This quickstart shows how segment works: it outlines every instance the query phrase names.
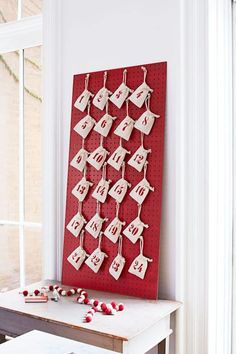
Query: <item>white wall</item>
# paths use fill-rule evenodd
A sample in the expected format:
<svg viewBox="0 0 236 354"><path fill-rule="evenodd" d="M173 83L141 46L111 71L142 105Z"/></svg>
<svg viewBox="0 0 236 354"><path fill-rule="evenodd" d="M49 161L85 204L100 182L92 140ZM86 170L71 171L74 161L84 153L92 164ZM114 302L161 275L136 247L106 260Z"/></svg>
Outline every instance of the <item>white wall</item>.
<svg viewBox="0 0 236 354"><path fill-rule="evenodd" d="M180 20L180 0L151 0L147 1L137 0L121 0L116 2L107 0L93 1L62 0L61 25L61 62L62 70L61 74L62 100L62 133L63 145L62 157L63 165L63 185L66 186L69 133L71 108L72 82L74 74L99 70L163 61L168 61L167 100L165 158L165 163L161 244L160 288L159 297L172 299L176 298L175 284L179 261L176 255L176 250L179 243L175 225L178 206L176 183L177 179L176 168L178 159L176 145L179 138L178 133L178 125L180 113L181 93L181 75L180 71L181 49ZM65 202L65 189L63 193Z"/></svg>

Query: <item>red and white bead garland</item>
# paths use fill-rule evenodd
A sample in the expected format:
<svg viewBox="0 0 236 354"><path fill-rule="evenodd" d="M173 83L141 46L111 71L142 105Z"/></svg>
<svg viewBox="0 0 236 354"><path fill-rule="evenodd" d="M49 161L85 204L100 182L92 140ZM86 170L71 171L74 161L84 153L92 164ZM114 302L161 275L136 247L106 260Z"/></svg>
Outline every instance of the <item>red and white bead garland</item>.
<svg viewBox="0 0 236 354"><path fill-rule="evenodd" d="M27 291L29 290L24 290L24 291L20 293L23 294L25 297L29 295L33 295L37 296L45 292L56 290L62 296L67 296L69 297L76 294L77 293L84 296L84 297L88 297L88 296L87 292L83 289L79 288L72 288L68 290L63 289L63 288L58 285L49 285L48 287L44 287L39 290L37 289L32 292Z"/></svg>
<svg viewBox="0 0 236 354"><path fill-rule="evenodd" d="M107 315L114 315L119 311L123 311L124 309L124 304L122 303L116 304L116 302L114 301L110 302L112 303L107 304L96 299L90 299L87 297L83 297L85 296L82 295L78 296L76 301L81 304L91 305L92 306L85 316L85 321L87 322L91 322L96 312L102 312L106 314Z"/></svg>
<svg viewBox="0 0 236 354"><path fill-rule="evenodd" d="M117 304L113 301L107 304L96 299L89 299L88 294L84 289L80 288L72 288L68 290L64 289L58 285L49 285L48 287L44 287L40 290L36 289L32 292L25 290L21 293L26 297L29 295L33 295L37 296L49 291L53 291L55 290L62 296L67 296L69 297L79 293L79 295L76 300L80 304L90 305L92 307L88 311L85 316L85 322L91 322L96 312L102 312L107 315L115 315L119 311L124 311L124 304L122 303Z"/></svg>

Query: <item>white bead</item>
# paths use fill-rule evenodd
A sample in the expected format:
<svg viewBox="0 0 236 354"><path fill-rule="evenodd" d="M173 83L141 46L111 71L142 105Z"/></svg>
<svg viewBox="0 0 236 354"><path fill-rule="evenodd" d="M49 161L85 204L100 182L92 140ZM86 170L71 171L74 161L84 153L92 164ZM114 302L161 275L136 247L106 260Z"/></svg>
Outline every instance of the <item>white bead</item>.
<svg viewBox="0 0 236 354"><path fill-rule="evenodd" d="M112 311L113 308L111 304L107 304L107 306L106 304L107 308L111 309Z"/></svg>
<svg viewBox="0 0 236 354"><path fill-rule="evenodd" d="M101 312L102 310L100 305L99 305L95 308L97 308L97 311Z"/></svg>
<svg viewBox="0 0 236 354"><path fill-rule="evenodd" d="M111 314L114 315L118 312L113 308L111 311Z"/></svg>
<svg viewBox="0 0 236 354"><path fill-rule="evenodd" d="M66 291L64 290L62 290L61 295L64 296L66 295Z"/></svg>
<svg viewBox="0 0 236 354"><path fill-rule="evenodd" d="M73 289L71 289L72 294L74 295L75 294L75 290Z"/></svg>
<svg viewBox="0 0 236 354"><path fill-rule="evenodd" d="M79 292L83 289L79 288L77 289L77 293L81 293Z"/></svg>
<svg viewBox="0 0 236 354"><path fill-rule="evenodd" d="M93 305L94 301L94 299L90 299L89 302L89 304Z"/></svg>

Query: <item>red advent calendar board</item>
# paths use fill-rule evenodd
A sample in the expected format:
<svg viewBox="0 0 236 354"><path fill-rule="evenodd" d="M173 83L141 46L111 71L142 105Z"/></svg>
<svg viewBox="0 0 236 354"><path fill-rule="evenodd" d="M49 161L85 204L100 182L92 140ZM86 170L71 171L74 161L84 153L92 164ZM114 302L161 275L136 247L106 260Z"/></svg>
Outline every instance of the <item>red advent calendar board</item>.
<svg viewBox="0 0 236 354"><path fill-rule="evenodd" d="M67 190L62 277L63 284L89 289L102 290L156 300L158 293L159 259L160 253L160 234L163 164L167 62L157 63L74 75Z"/></svg>

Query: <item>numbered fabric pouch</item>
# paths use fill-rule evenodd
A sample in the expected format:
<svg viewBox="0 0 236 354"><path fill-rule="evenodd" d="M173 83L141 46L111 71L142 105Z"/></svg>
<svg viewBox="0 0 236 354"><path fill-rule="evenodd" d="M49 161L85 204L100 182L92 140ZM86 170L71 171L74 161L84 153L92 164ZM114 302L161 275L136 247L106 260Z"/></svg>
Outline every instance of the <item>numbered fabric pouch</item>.
<svg viewBox="0 0 236 354"><path fill-rule="evenodd" d="M79 121L74 128L74 129L81 137L85 139L93 128L94 124L96 123L95 119L90 116L91 115L87 115Z"/></svg>
<svg viewBox="0 0 236 354"><path fill-rule="evenodd" d="M102 167L105 161L107 156L109 153L104 147L100 145L99 147L90 154L87 160L88 163L93 166L96 170L100 170Z"/></svg>
<svg viewBox="0 0 236 354"><path fill-rule="evenodd" d="M113 123L113 121L117 118L112 116L107 113L105 113L105 114L97 123L94 128L94 131L98 132L100 134L104 137L107 137L109 133Z"/></svg>
<svg viewBox="0 0 236 354"><path fill-rule="evenodd" d="M124 224L125 226L125 222L121 221L118 217L115 217L107 227L104 232L104 235L110 240L114 243L116 243L121 233L122 227Z"/></svg>
<svg viewBox="0 0 236 354"><path fill-rule="evenodd" d="M143 255L143 245L144 241L142 236L140 236L140 254L135 258L130 267L128 271L130 273L140 278L140 279L144 279L148 264L148 262L152 262L153 260Z"/></svg>
<svg viewBox="0 0 236 354"><path fill-rule="evenodd" d="M68 231L69 231L76 237L78 237L83 227L86 222L85 218L83 216L79 211L70 221L66 227Z"/></svg>
<svg viewBox="0 0 236 354"><path fill-rule="evenodd" d="M107 76L107 72L104 72L103 79L103 87L98 91L93 100L93 102L94 106L95 106L101 110L103 110L106 105L108 101L109 95L112 94L106 87Z"/></svg>
<svg viewBox="0 0 236 354"><path fill-rule="evenodd" d="M130 223L125 229L123 232L124 236L125 235L134 245L140 237L143 231L144 227L148 229L148 225L143 223L140 219L140 217L138 217L131 221Z"/></svg>
<svg viewBox="0 0 236 354"><path fill-rule="evenodd" d="M93 251L93 252L87 259L85 262L88 267L96 273L98 272L103 262L105 257L107 257L107 255L103 252L102 252L100 248L98 248Z"/></svg>
<svg viewBox="0 0 236 354"><path fill-rule="evenodd" d="M125 158L126 154L130 154L130 151L127 150L120 145L113 153L109 158L107 162L110 165L118 171L119 171Z"/></svg>
<svg viewBox="0 0 236 354"><path fill-rule="evenodd" d="M155 119L160 117L160 116L155 114L149 110L147 110L141 115L135 123L134 127L146 135L150 134L152 128L154 124Z"/></svg>
<svg viewBox="0 0 236 354"><path fill-rule="evenodd" d="M93 95L91 92L85 89L82 94L78 97L74 104L75 107L81 111L84 112L88 104L90 97L94 96Z"/></svg>
<svg viewBox="0 0 236 354"><path fill-rule="evenodd" d="M110 264L109 273L117 280L118 280L121 274L125 264L125 259L122 255L118 254L117 255L114 259L111 265Z"/></svg>
<svg viewBox="0 0 236 354"><path fill-rule="evenodd" d="M108 194L109 186L111 181L109 180L105 180L103 177L99 182L94 191L92 194L92 197L96 199L98 201L102 203L104 203L106 200Z"/></svg>
<svg viewBox="0 0 236 354"><path fill-rule="evenodd" d="M122 83L116 90L109 99L114 105L120 109L128 96L131 91L132 93L132 90L124 83Z"/></svg>
<svg viewBox="0 0 236 354"><path fill-rule="evenodd" d="M134 127L135 122L131 117L127 116L126 116L117 127L113 133L124 139L127 141L129 140Z"/></svg>
<svg viewBox="0 0 236 354"><path fill-rule="evenodd" d="M144 82L135 90L129 98L129 100L133 103L139 108L141 108L143 105L146 99L148 94L153 91L148 85Z"/></svg>
<svg viewBox="0 0 236 354"><path fill-rule="evenodd" d="M103 87L97 93L93 99L93 105L97 107L98 109L103 110L106 105L106 104L108 100L109 96L111 93L107 88Z"/></svg>
<svg viewBox="0 0 236 354"><path fill-rule="evenodd" d="M78 97L74 104L75 107L81 111L84 112L84 111L87 106L90 99L90 97L92 97L94 96L88 89L89 80L90 74L87 74L85 78L85 88L81 95Z"/></svg>
<svg viewBox="0 0 236 354"><path fill-rule="evenodd" d="M84 200L89 190L90 186L94 185L93 184L93 183L85 179L87 178L83 177L73 189L72 192L72 193L81 203Z"/></svg>
<svg viewBox="0 0 236 354"><path fill-rule="evenodd" d="M128 164L134 168L139 172L141 172L144 166L147 159L147 154L151 152L151 149L146 149L142 146L140 146L132 156L129 160L128 163Z"/></svg>
<svg viewBox="0 0 236 354"><path fill-rule="evenodd" d="M119 203L121 203L123 200L126 194L127 190L127 188L131 186L124 178L120 178L122 179L119 179L111 189L110 188L109 195L112 197Z"/></svg>
<svg viewBox="0 0 236 354"><path fill-rule="evenodd" d="M128 271L130 273L142 279L144 279L148 264L151 260L148 258L140 254L140 255L135 258L130 267Z"/></svg>
<svg viewBox="0 0 236 354"><path fill-rule="evenodd" d="M77 270L79 270L79 269L83 263L86 258L86 251L80 246L79 246L71 253L67 259L70 264Z"/></svg>
<svg viewBox="0 0 236 354"><path fill-rule="evenodd" d="M70 164L72 166L78 170L81 171L83 171L84 167L85 167L86 161L88 157L88 151L87 151L83 148L81 148L71 161Z"/></svg>
<svg viewBox="0 0 236 354"><path fill-rule="evenodd" d="M145 199L147 196L150 190L153 191L154 191L154 188L150 186L150 185L146 178L142 178L144 179L142 180L134 187L130 193L130 195L134 200L138 202L138 204L142 204Z"/></svg>
<svg viewBox="0 0 236 354"><path fill-rule="evenodd" d="M103 222L109 220L106 218L102 218L97 211L96 214L90 220L86 225L85 229L89 232L89 234L95 238L97 238L99 235L102 228Z"/></svg>

